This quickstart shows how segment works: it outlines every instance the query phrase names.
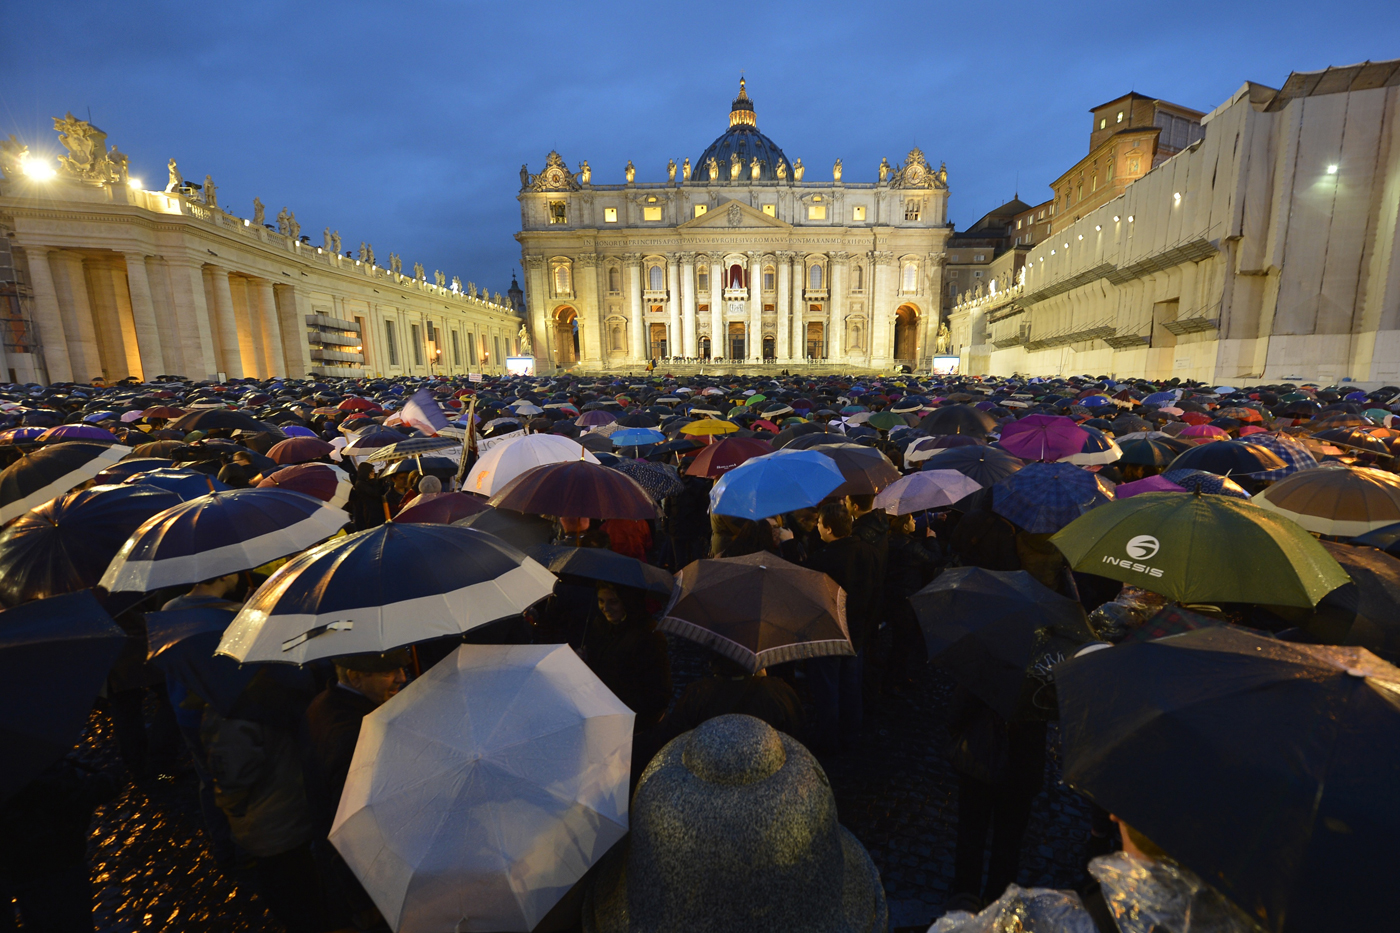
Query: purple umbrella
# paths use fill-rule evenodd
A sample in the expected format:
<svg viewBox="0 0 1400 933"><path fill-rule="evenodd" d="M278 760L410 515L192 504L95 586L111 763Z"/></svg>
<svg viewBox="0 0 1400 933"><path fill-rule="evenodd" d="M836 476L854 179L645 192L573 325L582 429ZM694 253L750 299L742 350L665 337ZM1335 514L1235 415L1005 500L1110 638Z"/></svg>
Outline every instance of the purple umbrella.
<svg viewBox="0 0 1400 933"><path fill-rule="evenodd" d="M589 427L600 426L612 423L618 419L615 414L604 410L598 409L584 413L575 419L575 424L584 427Z"/></svg>
<svg viewBox="0 0 1400 933"><path fill-rule="evenodd" d="M1069 418L1055 415L1034 414L1002 426L1000 446L1022 460L1054 462L1081 451L1090 435Z"/></svg>
<svg viewBox="0 0 1400 933"><path fill-rule="evenodd" d="M118 442L118 438L109 431L95 426L82 424L64 424L49 429L37 438L39 443L46 443L62 441L87 441L114 444Z"/></svg>
<svg viewBox="0 0 1400 933"><path fill-rule="evenodd" d="M1137 494L1151 492L1186 492L1186 489L1157 475L1153 475L1140 480L1124 483L1117 486L1114 491L1116 499L1127 498Z"/></svg>
<svg viewBox="0 0 1400 933"><path fill-rule="evenodd" d="M306 437L319 438L318 434L310 429L299 425L291 424L281 426L283 433L289 437Z"/></svg>

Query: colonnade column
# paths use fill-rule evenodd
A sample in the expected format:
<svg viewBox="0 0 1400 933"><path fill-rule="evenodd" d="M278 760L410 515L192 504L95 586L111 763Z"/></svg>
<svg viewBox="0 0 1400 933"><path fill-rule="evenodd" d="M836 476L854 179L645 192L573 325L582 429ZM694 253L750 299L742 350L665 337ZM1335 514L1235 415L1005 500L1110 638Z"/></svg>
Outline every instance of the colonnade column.
<svg viewBox="0 0 1400 933"><path fill-rule="evenodd" d="M776 351L777 359L781 362L788 362L792 359L791 350L791 326L792 312L791 289L791 263L794 254L790 251L778 251L776 255L776 276L777 346Z"/></svg>
<svg viewBox="0 0 1400 933"><path fill-rule="evenodd" d="M223 268L211 267L214 301L214 317L219 337L220 351L219 364L227 379L243 379L244 372L239 343L239 337L232 296L229 272Z"/></svg>
<svg viewBox="0 0 1400 933"><path fill-rule="evenodd" d="M290 375L287 371L283 346L282 334L273 283L264 279L253 280L253 285L261 318L263 339L266 345L266 363L270 371L269 376L285 376ZM250 294L250 310L253 302Z"/></svg>
<svg viewBox="0 0 1400 933"><path fill-rule="evenodd" d="M279 283L273 286L273 293L279 309L277 313L280 323L286 373L291 378L303 378L309 374L314 364L311 358L305 323L305 317L311 313L311 307L306 296L294 286ZM369 345L372 335L361 331L363 357L369 361ZM364 331L370 330L375 320L374 310L365 316ZM479 364L479 359L468 361L474 370Z"/></svg>
<svg viewBox="0 0 1400 933"><path fill-rule="evenodd" d="M712 259L710 274L711 358L723 358L728 356L727 331L725 324L725 314L723 292L723 271L721 263Z"/></svg>
<svg viewBox="0 0 1400 933"><path fill-rule="evenodd" d="M31 287L35 301L35 321L42 344L43 356L48 382L72 382L74 377L59 305L49 264L49 248L25 248L28 261Z"/></svg>
<svg viewBox="0 0 1400 933"><path fill-rule="evenodd" d="M873 291L870 307L870 329L871 365L881 366L889 362L892 357L892 341L891 324L894 313L895 288L898 271L894 264L894 253L889 251L873 251L872 255Z"/></svg>
<svg viewBox="0 0 1400 933"><path fill-rule="evenodd" d="M828 306L829 311L825 332L826 357L830 359L839 359L842 354L842 338L845 326L848 267L848 254L844 252L833 252L831 258L832 273L829 281L830 288Z"/></svg>
<svg viewBox="0 0 1400 933"><path fill-rule="evenodd" d="M643 362L648 356L648 350L644 342L644 333L642 303L641 255L633 253L622 256L626 267L629 308L629 357L634 362Z"/></svg>
<svg viewBox="0 0 1400 933"><path fill-rule="evenodd" d="M680 253L680 279L682 294L682 343L683 351L680 355L692 359L698 356L698 341L696 323L696 303L694 266L696 253L690 252Z"/></svg>
<svg viewBox="0 0 1400 933"><path fill-rule="evenodd" d="M545 271L545 257L536 255L524 256L529 328L533 341L532 348L534 358L546 360L551 371L556 358L553 354L554 338L551 322L546 320L546 300L550 292ZM487 348L484 333L481 337L482 345L479 349L483 354Z"/></svg>
<svg viewBox="0 0 1400 933"><path fill-rule="evenodd" d="M218 369L202 265L197 261L179 258L169 258L167 264L171 284L175 315L179 325L185 365L189 371L182 374L194 379L212 378Z"/></svg>
<svg viewBox="0 0 1400 933"><path fill-rule="evenodd" d="M940 254L930 254L927 260L925 279L927 291L929 298L921 329L922 339L919 348L921 360L927 358L931 367L933 357L937 351L937 337L942 320L941 309L942 301L944 256Z"/></svg>
<svg viewBox="0 0 1400 933"><path fill-rule="evenodd" d="M148 381L166 372L161 345L159 326L156 316L144 254L139 252L124 252L137 348L144 380Z"/></svg>
<svg viewBox="0 0 1400 933"><path fill-rule="evenodd" d="M751 361L762 361L762 253L757 251L747 252L749 260L748 282L749 316L746 340L746 358Z"/></svg>
<svg viewBox="0 0 1400 933"><path fill-rule="evenodd" d="M580 361L600 362L605 354L603 343L604 331L602 319L597 254L589 253L576 256L577 275L575 280L576 312L580 326Z"/></svg>
<svg viewBox="0 0 1400 933"><path fill-rule="evenodd" d="M668 337L666 349L667 355L673 357L681 356L680 300L680 286L678 262L674 256L669 256L666 261L667 283Z"/></svg>
<svg viewBox="0 0 1400 933"><path fill-rule="evenodd" d="M62 309L65 333L69 341L70 362L76 376L81 381L88 381L103 374L84 268L83 256L78 253L60 250L50 253L51 267L59 272L54 277L55 289Z"/></svg>

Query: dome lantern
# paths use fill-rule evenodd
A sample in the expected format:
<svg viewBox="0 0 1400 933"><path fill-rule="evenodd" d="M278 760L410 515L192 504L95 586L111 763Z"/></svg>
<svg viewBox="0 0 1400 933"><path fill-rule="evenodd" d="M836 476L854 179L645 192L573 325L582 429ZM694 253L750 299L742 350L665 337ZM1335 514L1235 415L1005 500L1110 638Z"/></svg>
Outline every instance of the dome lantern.
<svg viewBox="0 0 1400 933"><path fill-rule="evenodd" d="M742 125L756 128L756 116L753 103L746 93L746 84L745 79L741 77L739 94L732 102L730 121L730 128Z"/></svg>

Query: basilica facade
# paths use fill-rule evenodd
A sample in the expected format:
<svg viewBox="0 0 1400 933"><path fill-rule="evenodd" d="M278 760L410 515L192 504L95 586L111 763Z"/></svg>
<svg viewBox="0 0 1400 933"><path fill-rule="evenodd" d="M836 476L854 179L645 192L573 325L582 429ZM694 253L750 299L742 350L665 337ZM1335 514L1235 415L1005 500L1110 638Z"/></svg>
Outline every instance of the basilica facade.
<svg viewBox="0 0 1400 933"><path fill-rule="evenodd" d="M820 364L879 369L894 365L927 366L938 342L944 248L952 229L947 220L947 173L914 148L898 166L882 159L875 182L846 182L840 160L820 174L788 156L758 129L755 110L742 79L724 132L695 161L669 162L666 181L639 182L629 160L623 185L593 184L587 161L572 170L555 151L538 174L521 168L521 244L526 277L526 318L537 369L637 370L649 360L704 361L733 367Z"/></svg>

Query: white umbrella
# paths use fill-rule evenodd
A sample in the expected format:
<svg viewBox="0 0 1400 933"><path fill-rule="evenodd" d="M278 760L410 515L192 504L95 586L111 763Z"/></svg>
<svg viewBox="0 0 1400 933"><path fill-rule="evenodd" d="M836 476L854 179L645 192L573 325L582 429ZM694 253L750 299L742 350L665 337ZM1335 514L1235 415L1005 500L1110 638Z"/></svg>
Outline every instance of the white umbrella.
<svg viewBox="0 0 1400 933"><path fill-rule="evenodd" d="M514 438L492 448L480 458L468 473L461 490L490 497L498 492L519 475L536 466L582 459L594 463L599 462L593 454L586 451L576 440L552 434L535 434Z"/></svg>
<svg viewBox="0 0 1400 933"><path fill-rule="evenodd" d="M628 829L628 789L634 716L566 645L491 646L465 645L364 719L350 769L329 838L397 933L531 930Z"/></svg>
<svg viewBox="0 0 1400 933"><path fill-rule="evenodd" d="M894 515L905 515L924 510L948 507L982 488L976 481L955 470L927 470L904 476L881 491L875 498L874 506Z"/></svg>

